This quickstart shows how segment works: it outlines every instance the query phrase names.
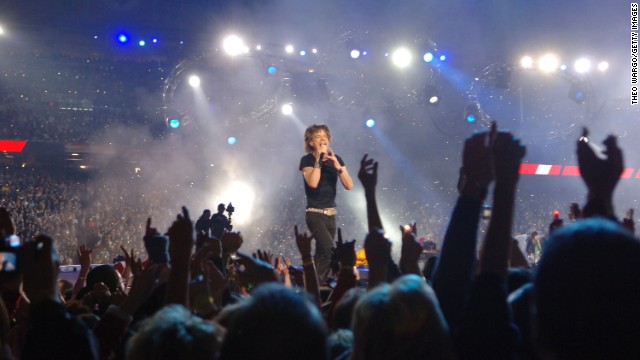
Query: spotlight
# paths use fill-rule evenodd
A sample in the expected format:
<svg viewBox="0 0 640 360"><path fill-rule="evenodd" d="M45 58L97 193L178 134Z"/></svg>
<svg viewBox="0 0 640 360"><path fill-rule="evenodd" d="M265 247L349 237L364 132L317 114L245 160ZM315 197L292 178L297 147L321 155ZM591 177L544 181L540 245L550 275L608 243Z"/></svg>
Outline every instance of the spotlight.
<svg viewBox="0 0 640 360"><path fill-rule="evenodd" d="M242 39L236 35L231 35L226 37L223 41L223 48L226 53L231 56L236 56L250 52L248 48L244 43Z"/></svg>
<svg viewBox="0 0 640 360"><path fill-rule="evenodd" d="M188 82L191 87L196 88L200 86L201 81L199 77L195 75L191 75L193 76L190 76Z"/></svg>
<svg viewBox="0 0 640 360"><path fill-rule="evenodd" d="M567 67L567 66L566 64L562 64L561 66L560 64L560 70L562 71L566 71Z"/></svg>
<svg viewBox="0 0 640 360"><path fill-rule="evenodd" d="M313 48L312 51L313 54L317 54L318 50L315 48Z"/></svg>
<svg viewBox="0 0 640 360"><path fill-rule="evenodd" d="M234 145L237 141L237 139L235 137L231 136L229 138L228 136L227 143L230 145Z"/></svg>
<svg viewBox="0 0 640 360"><path fill-rule="evenodd" d="M439 60L443 62L446 61L447 57L445 54L443 54L439 56Z"/></svg>
<svg viewBox="0 0 640 360"><path fill-rule="evenodd" d="M591 68L591 61L585 58L579 58L574 64L574 70L578 73L587 73Z"/></svg>
<svg viewBox="0 0 640 360"><path fill-rule="evenodd" d="M366 127L371 128L373 128L374 127L376 122L375 121L373 118L369 118L365 123Z"/></svg>
<svg viewBox="0 0 640 360"><path fill-rule="evenodd" d="M128 42L129 40L129 38L127 34L121 33L119 35L118 33L117 39L119 43L124 44Z"/></svg>
<svg viewBox="0 0 640 360"><path fill-rule="evenodd" d="M152 41L153 44L157 44L159 42L158 38L153 38Z"/></svg>
<svg viewBox="0 0 640 360"><path fill-rule="evenodd" d="M602 61L598 63L598 67L597 65L599 71L603 72L609 69L609 63L606 61Z"/></svg>
<svg viewBox="0 0 640 360"><path fill-rule="evenodd" d="M293 112L293 107L291 103L287 103L287 104L282 105L281 110L283 115L291 115Z"/></svg>
<svg viewBox="0 0 640 360"><path fill-rule="evenodd" d="M301 50L299 53L300 56L305 56L306 55L306 51L305 50Z"/></svg>
<svg viewBox="0 0 640 360"><path fill-rule="evenodd" d="M350 56L352 59L356 59L359 58L361 53L360 52L358 49L354 49L350 51Z"/></svg>
<svg viewBox="0 0 640 360"><path fill-rule="evenodd" d="M464 112L464 118L467 123L474 123L482 118L482 111L480 105L477 101L470 101L466 106Z"/></svg>
<svg viewBox="0 0 640 360"><path fill-rule="evenodd" d="M400 68L405 68L411 64L412 58L411 52L408 49L404 48L400 48L396 50L395 50L392 55L392 60L393 64Z"/></svg>
<svg viewBox="0 0 640 360"><path fill-rule="evenodd" d="M5 31L4 31L3 27L0 26L0 35L4 35Z"/></svg>
<svg viewBox="0 0 640 360"><path fill-rule="evenodd" d="M533 68L533 59L529 56L524 56L523 58L522 56L520 63L521 67L525 69L529 69Z"/></svg>
<svg viewBox="0 0 640 360"><path fill-rule="evenodd" d="M585 87L583 83L572 83L568 94L569 98L578 104L582 104L587 100L588 94L586 86Z"/></svg>
<svg viewBox="0 0 640 360"><path fill-rule="evenodd" d="M435 86L431 85L426 85L425 90L424 99L426 99L429 105L434 105L438 104L440 100L439 93Z"/></svg>
<svg viewBox="0 0 640 360"><path fill-rule="evenodd" d="M175 129L179 128L181 124L180 120L175 118L174 119L170 119L168 123L170 128Z"/></svg>
<svg viewBox="0 0 640 360"><path fill-rule="evenodd" d="M140 40L138 43L138 44L140 47L144 47L146 44L145 40Z"/></svg>
<svg viewBox="0 0 640 360"><path fill-rule="evenodd" d="M276 66L272 65L267 68L267 73L271 75L273 75L277 73L277 69Z"/></svg>
<svg viewBox="0 0 640 360"><path fill-rule="evenodd" d="M434 55L430 52L428 52L423 55L423 60L428 63L432 62L434 58Z"/></svg>
<svg viewBox="0 0 640 360"><path fill-rule="evenodd" d="M290 44L289 44L285 46L285 52L290 54L294 52L294 46Z"/></svg>
<svg viewBox="0 0 640 360"><path fill-rule="evenodd" d="M256 50L262 50L262 46L259 44L257 45L256 46Z"/></svg>
<svg viewBox="0 0 640 360"><path fill-rule="evenodd" d="M553 54L547 54L540 58L538 62L538 66L541 71L546 73L550 73L556 71L559 67L559 60L557 56Z"/></svg>

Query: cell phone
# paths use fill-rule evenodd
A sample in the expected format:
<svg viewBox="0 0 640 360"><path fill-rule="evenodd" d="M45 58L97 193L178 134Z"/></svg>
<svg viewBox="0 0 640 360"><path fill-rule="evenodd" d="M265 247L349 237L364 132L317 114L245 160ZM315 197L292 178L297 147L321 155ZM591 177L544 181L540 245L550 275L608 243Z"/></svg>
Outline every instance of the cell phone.
<svg viewBox="0 0 640 360"><path fill-rule="evenodd" d="M20 241L19 237L15 235L10 235L5 237L3 242L0 246L0 276L7 278L11 278L19 275L20 271L19 264L19 258L18 253L19 249Z"/></svg>

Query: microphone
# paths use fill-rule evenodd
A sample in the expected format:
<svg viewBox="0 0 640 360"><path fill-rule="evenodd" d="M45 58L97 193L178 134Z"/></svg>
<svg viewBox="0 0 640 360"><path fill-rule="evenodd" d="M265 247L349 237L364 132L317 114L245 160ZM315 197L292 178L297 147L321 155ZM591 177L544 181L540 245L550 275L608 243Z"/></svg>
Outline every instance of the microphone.
<svg viewBox="0 0 640 360"><path fill-rule="evenodd" d="M320 152L319 162L323 162L323 161L325 154L323 151L321 154Z"/></svg>

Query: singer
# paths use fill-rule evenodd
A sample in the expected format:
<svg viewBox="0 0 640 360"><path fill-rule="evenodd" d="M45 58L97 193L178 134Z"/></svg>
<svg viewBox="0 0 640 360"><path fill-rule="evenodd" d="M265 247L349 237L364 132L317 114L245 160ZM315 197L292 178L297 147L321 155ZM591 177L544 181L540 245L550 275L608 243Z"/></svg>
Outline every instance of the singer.
<svg viewBox="0 0 640 360"><path fill-rule="evenodd" d="M330 276L331 253L336 232L336 188L338 178L346 190L352 189L353 183L342 158L333 152L330 146L331 132L327 125L314 125L309 126L305 131L304 139L306 155L301 158L299 168L303 175L307 202L305 221L308 228L316 240L316 250L314 258L318 276L319 283L322 287Z"/></svg>

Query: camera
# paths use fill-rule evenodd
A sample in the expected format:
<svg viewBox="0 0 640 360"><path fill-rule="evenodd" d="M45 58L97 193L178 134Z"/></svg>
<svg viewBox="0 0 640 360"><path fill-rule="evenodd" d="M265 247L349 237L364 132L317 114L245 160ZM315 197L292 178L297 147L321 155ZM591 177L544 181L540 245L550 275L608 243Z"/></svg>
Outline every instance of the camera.
<svg viewBox="0 0 640 360"><path fill-rule="evenodd" d="M14 277L20 275L19 260L20 238L15 234L5 237L3 241L0 245L0 276L5 277Z"/></svg>

